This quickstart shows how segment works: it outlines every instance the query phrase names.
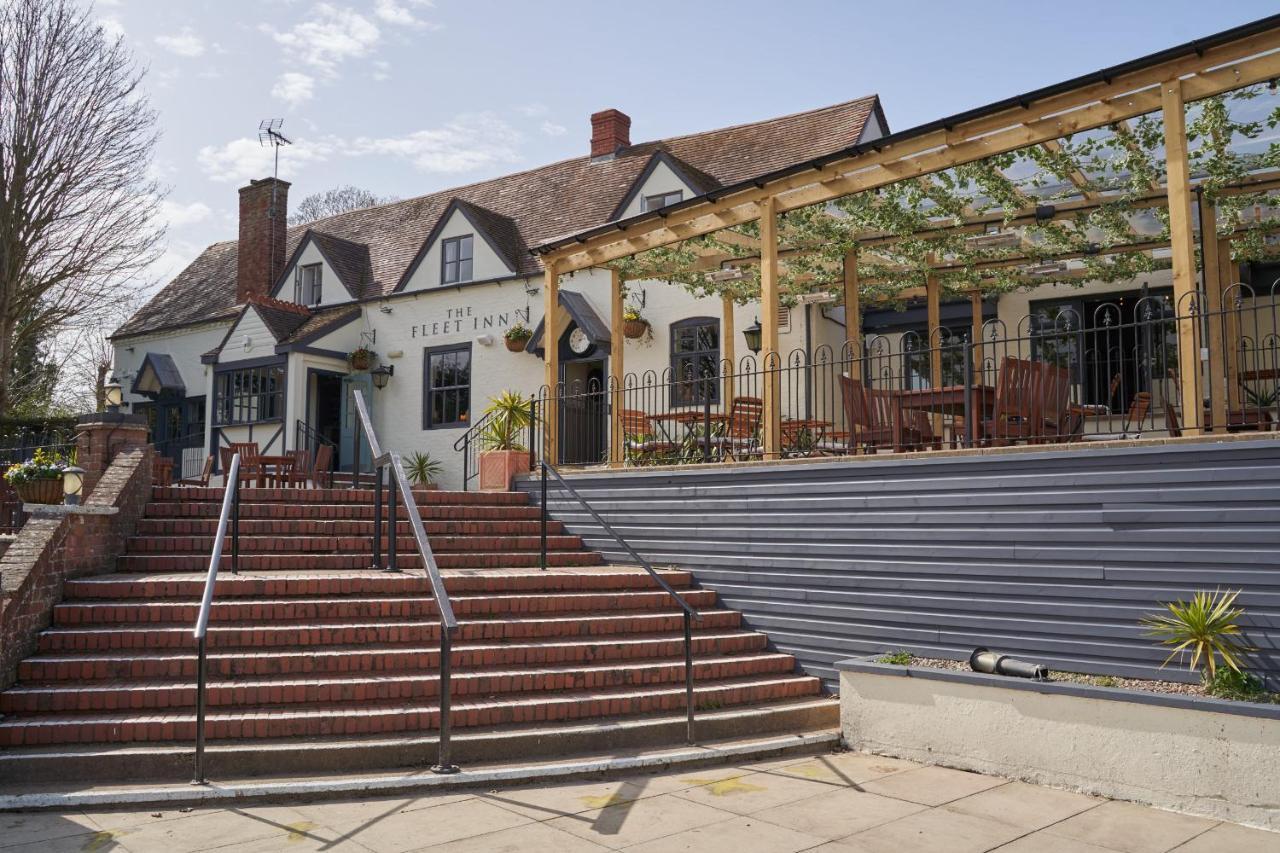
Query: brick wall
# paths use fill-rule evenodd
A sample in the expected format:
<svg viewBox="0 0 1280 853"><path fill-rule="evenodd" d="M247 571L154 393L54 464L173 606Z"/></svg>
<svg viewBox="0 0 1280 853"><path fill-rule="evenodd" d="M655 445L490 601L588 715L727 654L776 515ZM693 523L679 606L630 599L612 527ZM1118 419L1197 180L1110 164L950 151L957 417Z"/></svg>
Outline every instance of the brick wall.
<svg viewBox="0 0 1280 853"><path fill-rule="evenodd" d="M154 450L134 447L118 453L80 509L55 507L31 517L0 558L0 690L12 684L18 661L34 651L37 634L49 625L53 606L61 600L65 580L110 571L141 516L150 495Z"/></svg>

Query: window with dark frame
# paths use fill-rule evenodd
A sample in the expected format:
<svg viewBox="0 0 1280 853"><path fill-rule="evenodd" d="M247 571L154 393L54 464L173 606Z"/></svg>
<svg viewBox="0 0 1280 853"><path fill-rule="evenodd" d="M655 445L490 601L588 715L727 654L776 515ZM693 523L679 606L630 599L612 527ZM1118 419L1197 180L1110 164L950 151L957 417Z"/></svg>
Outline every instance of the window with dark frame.
<svg viewBox="0 0 1280 853"><path fill-rule="evenodd" d="M450 284L471 281L473 272L473 235L464 235L459 237L447 238L442 241L442 270L441 281L445 284Z"/></svg>
<svg viewBox="0 0 1280 853"><path fill-rule="evenodd" d="M716 318L698 317L685 319L672 324L670 328L671 348L670 361L672 377L672 406L695 405L719 402L720 392L718 379L720 359L719 322Z"/></svg>
<svg viewBox="0 0 1280 853"><path fill-rule="evenodd" d="M646 212L656 210L666 206L680 202L683 198L683 191L679 190L671 192L647 195L642 198L641 212Z"/></svg>
<svg viewBox="0 0 1280 853"><path fill-rule="evenodd" d="M215 425L221 426L248 424L280 419L284 412L285 371L283 364L220 371L215 378Z"/></svg>
<svg viewBox="0 0 1280 853"><path fill-rule="evenodd" d="M322 264L318 263L299 266L295 281L295 292L294 301L299 304L313 306L320 304L322 295Z"/></svg>
<svg viewBox="0 0 1280 853"><path fill-rule="evenodd" d="M424 349L424 360L423 429L462 427L468 425L470 420L471 344Z"/></svg>

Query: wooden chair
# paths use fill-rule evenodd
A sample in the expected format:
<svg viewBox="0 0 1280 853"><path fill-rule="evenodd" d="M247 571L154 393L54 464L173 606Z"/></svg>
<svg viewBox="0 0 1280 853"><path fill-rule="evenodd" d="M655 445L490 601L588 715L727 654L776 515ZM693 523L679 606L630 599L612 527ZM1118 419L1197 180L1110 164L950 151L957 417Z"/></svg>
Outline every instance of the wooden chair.
<svg viewBox="0 0 1280 853"><path fill-rule="evenodd" d="M241 485L247 484L251 486L256 485L259 473L259 467L257 459L260 454L257 442L245 442L243 443L233 443L229 446L219 448L221 466L224 476L229 471L232 459L236 453L240 453L240 478Z"/></svg>
<svg viewBox="0 0 1280 853"><path fill-rule="evenodd" d="M1170 398L1167 395L1164 400L1164 411L1166 419L1166 428L1170 437L1182 437L1182 432L1180 426L1180 422L1176 411Z"/></svg>
<svg viewBox="0 0 1280 853"><path fill-rule="evenodd" d="M284 483L286 487L305 486L313 474L313 462L311 453L304 449L296 449L287 453L294 459L293 465Z"/></svg>
<svg viewBox="0 0 1280 853"><path fill-rule="evenodd" d="M621 421L623 433L623 449L627 461L643 464L653 461L657 456L676 450L676 445L663 437L661 430L655 427L648 413L635 409L623 409L621 413Z"/></svg>
<svg viewBox="0 0 1280 853"><path fill-rule="evenodd" d="M721 459L759 458L763 455L760 443L759 434L763 413L763 400L755 397L734 397L722 434L711 436L711 443Z"/></svg>
<svg viewBox="0 0 1280 853"><path fill-rule="evenodd" d="M333 479L333 446L322 442L317 448L313 464L311 468L311 481L318 487L332 488Z"/></svg>
<svg viewBox="0 0 1280 853"><path fill-rule="evenodd" d="M173 484L173 472L174 462L172 458L167 456L156 456L153 462L153 485L160 486L169 486Z"/></svg>
<svg viewBox="0 0 1280 853"><path fill-rule="evenodd" d="M213 471L215 458L211 453L206 457L201 473L198 477L179 479L178 485L207 487Z"/></svg>
<svg viewBox="0 0 1280 853"><path fill-rule="evenodd" d="M851 453L863 452L874 453L879 447L892 445L893 437L892 414L885 418L886 402L876 391L871 393L877 396L869 397L861 381L841 374L840 383L847 428L847 451Z"/></svg>
<svg viewBox="0 0 1280 853"><path fill-rule="evenodd" d="M1036 402L1039 410L1035 418L1041 426L1038 434L1031 436L1030 443L1039 443L1046 440L1063 441L1068 439L1074 430L1073 421L1070 412L1071 377L1069 369L1044 362L1035 363L1038 371Z"/></svg>
<svg viewBox="0 0 1280 853"><path fill-rule="evenodd" d="M1005 355L1000 365L992 417L984 422L984 432L987 442L999 445L1006 445L1013 441L1030 439L1037 432L1035 399L1039 373L1033 363Z"/></svg>

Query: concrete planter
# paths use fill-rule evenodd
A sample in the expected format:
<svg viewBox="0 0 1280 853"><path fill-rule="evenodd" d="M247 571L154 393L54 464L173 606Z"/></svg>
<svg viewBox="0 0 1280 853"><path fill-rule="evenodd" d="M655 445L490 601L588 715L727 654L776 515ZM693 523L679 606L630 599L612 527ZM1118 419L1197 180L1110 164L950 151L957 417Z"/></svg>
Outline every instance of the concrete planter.
<svg viewBox="0 0 1280 853"><path fill-rule="evenodd" d="M507 491L511 489L512 481L517 474L527 473L530 469L528 450L496 450L479 453L479 486L482 491Z"/></svg>
<svg viewBox="0 0 1280 853"><path fill-rule="evenodd" d="M1042 683L994 675L880 664L866 658L839 662L842 735L849 748L1062 787L1280 831L1280 706L1049 682Z"/></svg>

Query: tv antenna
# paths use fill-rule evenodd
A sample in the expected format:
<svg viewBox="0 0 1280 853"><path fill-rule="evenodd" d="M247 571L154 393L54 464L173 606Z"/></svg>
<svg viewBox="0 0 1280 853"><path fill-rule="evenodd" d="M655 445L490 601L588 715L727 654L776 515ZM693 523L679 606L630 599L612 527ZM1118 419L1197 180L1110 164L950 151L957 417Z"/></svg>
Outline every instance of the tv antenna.
<svg viewBox="0 0 1280 853"><path fill-rule="evenodd" d="M261 120L259 127L259 137L260 145L270 145L274 150L273 182L270 205L268 211L268 219L275 219L277 212L278 171L279 161L279 151L282 146L292 144L290 139L284 136L280 130L283 124L283 118ZM274 224L270 231L270 257L274 263L275 256L274 247L276 230ZM268 283L268 290L274 286L276 274L280 271L272 269L268 273L271 279Z"/></svg>

